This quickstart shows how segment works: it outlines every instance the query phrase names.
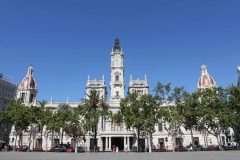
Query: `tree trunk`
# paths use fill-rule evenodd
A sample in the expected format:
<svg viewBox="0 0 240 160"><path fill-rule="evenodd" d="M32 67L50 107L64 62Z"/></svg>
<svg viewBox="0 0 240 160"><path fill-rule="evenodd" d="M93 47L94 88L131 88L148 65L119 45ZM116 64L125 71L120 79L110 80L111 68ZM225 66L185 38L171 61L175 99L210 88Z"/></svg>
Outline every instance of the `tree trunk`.
<svg viewBox="0 0 240 160"><path fill-rule="evenodd" d="M22 147L23 135L23 131L21 131L20 136L20 144Z"/></svg>
<svg viewBox="0 0 240 160"><path fill-rule="evenodd" d="M97 138L96 140L97 134L97 125L95 125L94 129L95 127L94 132L94 152L98 151L97 150Z"/></svg>
<svg viewBox="0 0 240 160"><path fill-rule="evenodd" d="M49 150L48 149L48 132L45 134L47 134L46 137L45 142L46 140L45 144L46 142L46 147L45 151Z"/></svg>
<svg viewBox="0 0 240 160"><path fill-rule="evenodd" d="M75 143L75 153L77 153L78 143L77 139L74 139Z"/></svg>
<svg viewBox="0 0 240 160"><path fill-rule="evenodd" d="M218 133L217 136L216 136L219 147L220 152L222 150L224 150L222 146L221 140L220 133Z"/></svg>
<svg viewBox="0 0 240 160"><path fill-rule="evenodd" d="M63 130L62 128L61 137L61 144L63 144Z"/></svg>
<svg viewBox="0 0 240 160"><path fill-rule="evenodd" d="M140 152L139 143L139 138L140 140L139 136L141 134L139 132L139 128L137 128L137 151Z"/></svg>
<svg viewBox="0 0 240 160"><path fill-rule="evenodd" d="M55 147L53 145L53 138L54 132L52 130L51 141L51 148Z"/></svg>
<svg viewBox="0 0 240 160"><path fill-rule="evenodd" d="M190 131L191 133L191 137L192 145L194 145L194 144L193 131L191 127Z"/></svg>
<svg viewBox="0 0 240 160"><path fill-rule="evenodd" d="M32 138L32 125L30 129L29 142L29 146L28 151L30 151Z"/></svg>
<svg viewBox="0 0 240 160"><path fill-rule="evenodd" d="M148 146L149 144L149 153L153 152L152 151L152 147L151 143L152 145L151 138L151 134L149 134L148 138L149 138L148 142L149 142Z"/></svg>
<svg viewBox="0 0 240 160"><path fill-rule="evenodd" d="M175 147L176 149L175 140L176 142L175 137L175 136L172 136L172 142L173 148L173 152L175 152Z"/></svg>
<svg viewBox="0 0 240 160"><path fill-rule="evenodd" d="M17 143L16 145L17 141L17 133L15 136L15 147L14 148L16 152L16 147Z"/></svg>
<svg viewBox="0 0 240 160"><path fill-rule="evenodd" d="M41 134L40 132L41 142L40 147L42 150L42 145L43 141L42 137L43 133L43 128L41 128Z"/></svg>

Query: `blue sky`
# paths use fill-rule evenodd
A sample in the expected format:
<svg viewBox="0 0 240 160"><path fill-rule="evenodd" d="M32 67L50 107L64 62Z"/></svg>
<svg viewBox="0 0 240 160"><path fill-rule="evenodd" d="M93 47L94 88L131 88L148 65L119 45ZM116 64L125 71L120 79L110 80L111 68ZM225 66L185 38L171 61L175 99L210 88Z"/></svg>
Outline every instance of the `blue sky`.
<svg viewBox="0 0 240 160"><path fill-rule="evenodd" d="M240 62L240 0L234 0L148 0L144 1L136 0L123 0L119 1L109 0L90 0L86 1L76 0L43 0L39 1L25 0L0 0L0 71L14 81L19 83L25 75L27 67L32 64L35 69L34 75L39 89L38 100L49 100L52 96L54 101L65 101L69 95L69 101L79 101L84 95L86 82L88 73L93 78L100 79L104 73L109 87L110 59L110 52L115 38L119 37L125 53L125 72L126 88L128 83L130 73L135 78L143 78L146 72L151 90L153 90L157 81L164 83L170 82L175 86L183 86L190 92L196 90L198 80L200 76L200 67L203 62L208 66L208 71L214 78L219 86L225 87L236 83L237 77L236 69Z"/></svg>

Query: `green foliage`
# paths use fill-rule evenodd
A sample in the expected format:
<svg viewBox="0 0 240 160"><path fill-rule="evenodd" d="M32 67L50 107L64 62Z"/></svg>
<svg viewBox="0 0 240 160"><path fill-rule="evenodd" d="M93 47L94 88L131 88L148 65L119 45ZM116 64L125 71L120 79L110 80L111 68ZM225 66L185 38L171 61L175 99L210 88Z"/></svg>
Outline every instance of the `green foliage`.
<svg viewBox="0 0 240 160"><path fill-rule="evenodd" d="M228 100L228 112L230 112L230 116L231 115L229 120L231 124L230 126L234 129L235 136L235 140L239 142L240 140L240 108L240 87L235 86L231 86L227 88L226 89Z"/></svg>
<svg viewBox="0 0 240 160"><path fill-rule="evenodd" d="M58 107L56 114L54 117L55 118L56 118L55 126L56 125L58 126L56 127L62 128L65 132L65 130L68 125L69 121L71 121L72 115L71 116L72 111L72 107L66 104L60 104Z"/></svg>
<svg viewBox="0 0 240 160"><path fill-rule="evenodd" d="M136 128L140 130L142 128L141 109L140 103L138 99L138 95L135 93L131 94L128 95L128 96L121 100L120 104L120 108L121 112L124 117L124 121L127 128L127 129Z"/></svg>
<svg viewBox="0 0 240 160"><path fill-rule="evenodd" d="M121 120L120 116L124 116L124 121L127 128L127 129L131 129L132 128L137 130L137 138L139 139L141 135L149 138L149 142L150 153L151 151L151 145L152 143L151 136L155 131L155 126L158 121L157 117L158 109L157 98L149 94L150 95L143 95L139 97L137 93L133 93L131 94L130 94L125 98L121 100L120 105L120 112L119 112L113 116L115 116L115 122L117 118L117 123L120 119ZM140 148L138 148L139 152Z"/></svg>
<svg viewBox="0 0 240 160"><path fill-rule="evenodd" d="M113 114L112 118L111 118L113 122L114 123L120 125L122 122L123 124L123 116L121 112L121 111L116 112L118 113Z"/></svg>
<svg viewBox="0 0 240 160"><path fill-rule="evenodd" d="M87 94L88 98L84 100L83 104L79 105L78 107L78 111L82 118L82 121L84 121L84 125L86 130L92 130L92 128L96 127L97 124L100 117L102 116L106 117L110 115L110 113L108 109L109 108L104 99L100 97L98 92L95 90L91 90L89 95L88 96Z"/></svg>
<svg viewBox="0 0 240 160"><path fill-rule="evenodd" d="M80 117L82 124L83 122L83 127L85 131L94 131L94 151L96 151L97 147L96 137L97 135L97 125L100 117L102 117L104 119L110 116L111 114L111 112L107 109L109 108L107 104L105 103L105 99L102 98L96 90L91 90L89 95L88 96L87 94L88 98L84 100L83 104L79 105L77 110L78 110Z"/></svg>
<svg viewBox="0 0 240 160"><path fill-rule="evenodd" d="M60 134L61 124L57 121L58 115L55 113L54 112L52 109L47 108L45 113L46 117L46 123L47 121L46 126L46 127L48 131L53 133L55 132L59 134Z"/></svg>
<svg viewBox="0 0 240 160"><path fill-rule="evenodd" d="M70 116L70 118L65 129L65 132L71 137L76 140L85 135L86 133L84 126L83 121L81 121L80 117L81 117L79 113L77 108L73 108L75 109L72 109L69 116Z"/></svg>
<svg viewBox="0 0 240 160"><path fill-rule="evenodd" d="M31 122L31 113L29 108L25 106L18 100L16 101L11 101L10 104L7 109L7 119L8 123L9 123L15 127L15 130L19 136L25 129L26 131Z"/></svg>
<svg viewBox="0 0 240 160"><path fill-rule="evenodd" d="M158 104L161 105L167 105L171 103L172 102L172 98L170 94L171 94L171 84L169 83L165 85L159 82L157 82L157 85L154 90L155 94L155 96L158 100Z"/></svg>
<svg viewBox="0 0 240 160"><path fill-rule="evenodd" d="M222 132L226 129L231 126L231 112L229 109L227 101L227 95L224 89L220 88L212 88L214 89L209 89L199 90L198 93L198 104L196 109L197 119L197 128L200 132L204 130L213 135L218 139L219 136L221 132ZM220 145L220 141L218 141L219 143Z"/></svg>
<svg viewBox="0 0 240 160"><path fill-rule="evenodd" d="M7 116L7 112L5 111L0 111L0 125L2 123L6 123L8 118Z"/></svg>
<svg viewBox="0 0 240 160"><path fill-rule="evenodd" d="M150 134L150 135L155 132L155 126L158 121L157 116L158 110L157 101L156 97L154 97L151 95L142 95L139 100L139 101L141 108L140 116L142 120L142 127L145 134Z"/></svg>

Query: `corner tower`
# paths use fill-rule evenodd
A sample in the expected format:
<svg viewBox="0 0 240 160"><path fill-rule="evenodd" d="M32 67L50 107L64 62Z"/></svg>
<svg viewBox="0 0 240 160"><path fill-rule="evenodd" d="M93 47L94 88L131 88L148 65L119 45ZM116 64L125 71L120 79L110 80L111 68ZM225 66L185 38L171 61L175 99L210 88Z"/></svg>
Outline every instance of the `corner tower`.
<svg viewBox="0 0 240 160"><path fill-rule="evenodd" d="M110 99L119 99L124 98L124 87L125 89L124 80L124 54L122 49L120 45L120 41L117 37L114 42L114 45L111 54L111 65L110 76L111 74L110 87L111 92L110 95Z"/></svg>
<svg viewBox="0 0 240 160"><path fill-rule="evenodd" d="M23 79L21 83L18 88L17 92L17 96L16 98L21 100L25 105L29 106L36 103L37 87L35 80L33 76L33 72L34 70L32 66L32 64L28 69L26 76Z"/></svg>

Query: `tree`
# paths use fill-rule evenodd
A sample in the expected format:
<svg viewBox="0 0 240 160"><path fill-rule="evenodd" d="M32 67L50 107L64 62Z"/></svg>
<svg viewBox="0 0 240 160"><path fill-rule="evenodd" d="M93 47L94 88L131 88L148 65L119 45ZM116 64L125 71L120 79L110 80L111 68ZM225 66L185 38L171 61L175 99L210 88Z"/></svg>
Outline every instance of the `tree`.
<svg viewBox="0 0 240 160"><path fill-rule="evenodd" d="M9 123L14 126L16 138L17 140L17 136L19 136L20 141L20 145L22 145L22 139L23 131L25 131L27 130L29 125L30 125L30 115L31 115L29 107L24 106L21 102L20 100L15 100L11 101L7 109L7 119L8 123ZM15 141L15 149L16 147L16 140Z"/></svg>
<svg viewBox="0 0 240 160"><path fill-rule="evenodd" d="M93 140L94 144L94 152L96 152L97 148L97 125L100 117L105 117L110 115L110 113L108 109L109 108L107 104L105 103L105 99L102 97L100 97L99 92L98 92L95 90L91 90L89 94L87 95L87 99L84 99L84 100L83 104L79 105L78 108L79 112L82 117L84 122L84 126L87 131L92 131L94 132L94 136Z"/></svg>
<svg viewBox="0 0 240 160"><path fill-rule="evenodd" d="M120 124L124 121L123 116L120 110L111 116L113 117L111 118L113 123L120 125L122 125Z"/></svg>
<svg viewBox="0 0 240 160"><path fill-rule="evenodd" d="M183 125L186 130L190 130L191 134L191 138L192 144L194 144L193 133L193 129L196 129L197 127L197 115L196 111L198 104L198 94L196 93L192 93L191 95L187 93L185 94L184 95L184 110L183 114L184 118Z"/></svg>
<svg viewBox="0 0 240 160"><path fill-rule="evenodd" d="M221 88L214 88L212 89L208 89L200 90L199 93L199 103L196 111L197 115L198 121L197 129L200 131L204 130L208 133L216 137L218 142L219 146L222 145L221 138L220 140L220 135L224 130L230 126L231 113L228 107L227 106L227 99L226 92Z"/></svg>
<svg viewBox="0 0 240 160"><path fill-rule="evenodd" d="M240 125L239 127L240 121L240 87L236 86L231 86L226 89L228 100L227 105L230 111L231 115L230 122L231 120L231 127L233 128L235 140L236 142L240 142Z"/></svg>
<svg viewBox="0 0 240 160"><path fill-rule="evenodd" d="M139 144L140 138L140 134L143 129L143 127L142 118L140 114L141 114L141 108L140 103L138 97L139 96L135 93L131 93L133 94L129 94L128 96L121 100L120 104L120 108L121 112L124 117L124 121L127 129L136 129L137 133L137 146L139 152L140 150L140 146L139 148L140 142Z"/></svg>
<svg viewBox="0 0 240 160"><path fill-rule="evenodd" d="M139 100L140 106L141 108L140 117L142 120L142 125L143 131L148 138L149 153L150 152L152 152L152 135L155 131L155 126L158 121L157 116L158 113L157 98L152 96L153 95L147 94L149 95L142 95Z"/></svg>
<svg viewBox="0 0 240 160"><path fill-rule="evenodd" d="M41 142L40 147L42 150L42 139L44 126L47 124L47 120L46 115L47 117L46 110L46 103L48 102L44 101L40 101L42 102L38 102L38 106L31 106L30 111L31 109L31 114L32 118L31 123L32 121L31 130L37 130L35 131L40 132ZM31 136L31 133L30 134Z"/></svg>
<svg viewBox="0 0 240 160"><path fill-rule="evenodd" d="M85 121L81 121L81 115L79 115L78 108L74 108L72 111L70 116L71 116L70 120L67 124L66 129L65 127L66 134L67 134L71 137L72 137L75 143L75 153L77 153L78 140L85 136L86 133L83 122Z"/></svg>
<svg viewBox="0 0 240 160"><path fill-rule="evenodd" d="M175 87L172 93L171 90L171 84L162 85L159 81L156 88L154 89L156 96L158 99L158 104L159 104L161 108L159 111L157 116L159 120L164 122L164 127L165 129L172 138L173 151L175 151L176 143L176 137L180 135L181 137L183 134L181 127L183 125L184 119L185 101L188 94L183 88L184 87Z"/></svg>
<svg viewBox="0 0 240 160"><path fill-rule="evenodd" d="M54 133L58 133L56 134L60 135L61 124L58 121L58 115L55 113L54 112L52 108L48 107L46 110L45 114L47 123L46 124L46 130L51 133L51 148L55 147L53 146L54 134Z"/></svg>
<svg viewBox="0 0 240 160"><path fill-rule="evenodd" d="M56 113L56 115L54 115L54 118L56 118L55 125L60 126L62 131L61 132L61 144L63 144L63 137L64 133L66 130L68 126L68 122L71 120L71 116L72 108L67 104L60 104L58 107L58 109Z"/></svg>

